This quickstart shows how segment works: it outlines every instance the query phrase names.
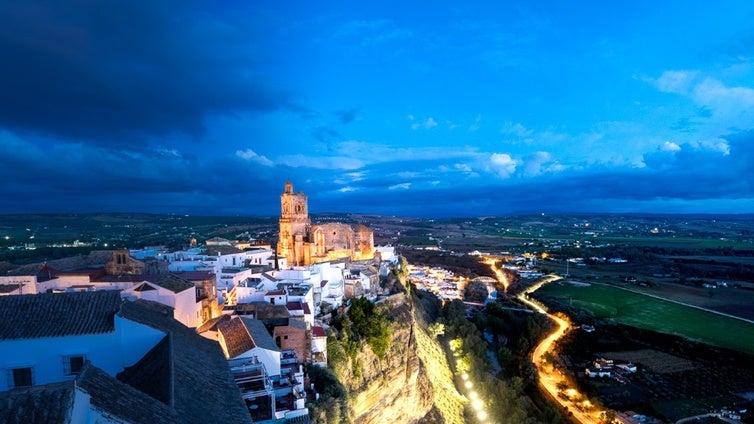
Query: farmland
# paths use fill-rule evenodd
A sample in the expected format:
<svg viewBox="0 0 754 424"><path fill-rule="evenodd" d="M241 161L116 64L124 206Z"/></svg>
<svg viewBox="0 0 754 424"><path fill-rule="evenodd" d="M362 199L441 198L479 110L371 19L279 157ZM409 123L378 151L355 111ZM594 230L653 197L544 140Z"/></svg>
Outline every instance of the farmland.
<svg viewBox="0 0 754 424"><path fill-rule="evenodd" d="M578 286L566 284L552 284L542 287L533 295L546 304L557 304L556 308L584 309L593 315L594 319L629 325L662 333L678 335L690 339L751 354L754 354L754 324L718 315L636 293L629 292L608 285L594 284L586 286Z"/></svg>

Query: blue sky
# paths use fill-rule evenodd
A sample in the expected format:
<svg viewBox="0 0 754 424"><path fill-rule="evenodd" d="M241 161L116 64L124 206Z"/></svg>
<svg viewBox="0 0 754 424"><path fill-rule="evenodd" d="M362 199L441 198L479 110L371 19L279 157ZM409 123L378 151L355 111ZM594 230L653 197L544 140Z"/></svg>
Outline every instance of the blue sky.
<svg viewBox="0 0 754 424"><path fill-rule="evenodd" d="M309 195L311 212L355 212L432 217L584 212L754 213L754 3L743 1L717 2L477 2L448 6L435 2L247 2L215 4L180 1L86 1L67 4L19 1L0 3L0 213L129 211L221 215L273 215L279 212L279 196L287 179Z"/></svg>

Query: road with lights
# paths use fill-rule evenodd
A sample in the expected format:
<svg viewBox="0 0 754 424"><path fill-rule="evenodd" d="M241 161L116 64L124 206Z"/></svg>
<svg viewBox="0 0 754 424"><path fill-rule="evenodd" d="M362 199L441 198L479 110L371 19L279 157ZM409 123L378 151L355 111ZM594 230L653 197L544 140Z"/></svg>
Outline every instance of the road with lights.
<svg viewBox="0 0 754 424"><path fill-rule="evenodd" d="M507 292L509 284L507 277L501 269L497 267L496 263L499 259L492 257L484 257L483 261L486 265L490 266L491 270L494 272L499 283L503 286L504 292Z"/></svg>
<svg viewBox="0 0 754 424"><path fill-rule="evenodd" d="M558 316L548 313L541 305L526 298L527 294L535 291L545 284L562 279L560 276L551 275L544 278L518 295L518 299L536 311L545 314L556 323L557 327L554 331L544 338L534 350L531 358L536 367L539 379L539 383L546 391L562 408L566 408L573 413L573 419L580 423L601 423L599 417L602 411L584 412L592 409L589 400L572 388L568 388L559 394L558 385L568 384L566 380L557 370L547 371L544 356L546 352L550 351L555 341L564 336L571 328L569 322Z"/></svg>

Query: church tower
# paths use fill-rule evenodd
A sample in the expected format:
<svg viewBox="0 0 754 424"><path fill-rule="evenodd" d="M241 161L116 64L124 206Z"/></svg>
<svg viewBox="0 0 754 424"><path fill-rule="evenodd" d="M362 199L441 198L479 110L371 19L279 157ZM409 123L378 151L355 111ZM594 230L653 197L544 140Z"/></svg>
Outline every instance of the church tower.
<svg viewBox="0 0 754 424"><path fill-rule="evenodd" d="M310 220L308 214L308 203L307 196L302 193L294 193L292 183L286 181L284 193L281 196L281 216L279 220L280 229L277 250L278 255L285 257L289 265L307 265L311 262L311 257L310 247L307 239L310 225Z"/></svg>

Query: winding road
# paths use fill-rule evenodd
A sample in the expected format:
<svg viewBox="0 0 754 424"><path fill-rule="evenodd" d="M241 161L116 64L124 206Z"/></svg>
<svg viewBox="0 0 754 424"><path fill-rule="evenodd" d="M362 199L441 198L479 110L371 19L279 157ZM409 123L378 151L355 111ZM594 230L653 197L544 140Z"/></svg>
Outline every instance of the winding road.
<svg viewBox="0 0 754 424"><path fill-rule="evenodd" d="M600 423L599 417L600 411L592 415L575 408L573 401L564 399L559 396L558 383L567 383L560 373L556 372L547 372L543 366L543 357L546 352L550 351L555 341L564 336L571 328L569 323L565 320L555 315L547 313L545 309L537 303L526 298L526 295L535 291L545 284L562 279L560 276L551 275L544 278L518 295L518 299L536 311L545 314L556 323L557 327L554 331L545 337L533 351L531 359L537 370L540 385L562 408L566 408L573 413L573 419L580 423Z"/></svg>

